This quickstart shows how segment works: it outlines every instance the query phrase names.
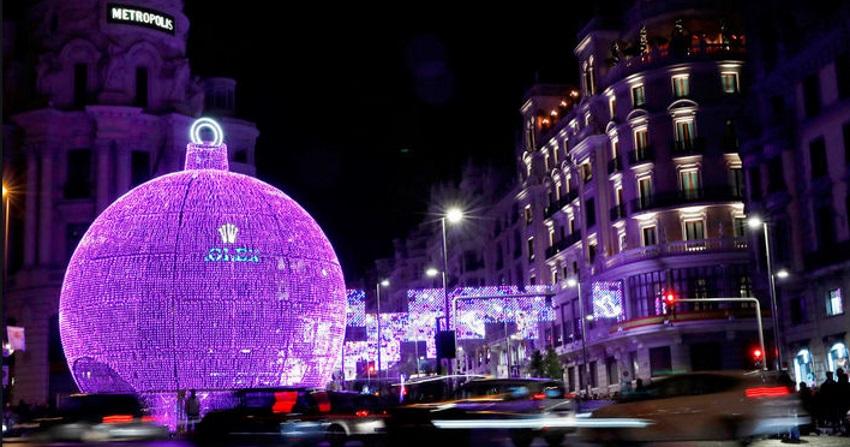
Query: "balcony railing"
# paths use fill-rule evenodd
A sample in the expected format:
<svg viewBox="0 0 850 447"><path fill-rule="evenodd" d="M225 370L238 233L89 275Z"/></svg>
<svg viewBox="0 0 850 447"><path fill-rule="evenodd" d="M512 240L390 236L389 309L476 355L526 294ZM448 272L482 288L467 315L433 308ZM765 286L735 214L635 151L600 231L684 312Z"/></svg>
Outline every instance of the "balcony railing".
<svg viewBox="0 0 850 447"><path fill-rule="evenodd" d="M612 80L621 79L632 73L645 70L657 65L669 65L678 60L683 61L744 58L745 48L738 40L727 45L718 43L710 43L706 41L695 42L682 52L671 51L669 44L652 46L647 54L630 57L626 56L610 68L602 81L600 85L607 85Z"/></svg>
<svg viewBox="0 0 850 447"><path fill-rule="evenodd" d="M571 234L556 242L552 246L547 248L545 253L547 259L552 257L564 250L568 248L577 242L581 239L581 233L578 231L576 231Z"/></svg>
<svg viewBox="0 0 850 447"><path fill-rule="evenodd" d="M570 191L562 194L559 200L549 204L548 206L544 208L544 218L549 218L562 208L567 205L575 199L579 195L575 189Z"/></svg>
<svg viewBox="0 0 850 447"><path fill-rule="evenodd" d="M674 140L671 146L672 148L673 156L685 156L702 154L705 148L704 139L700 137L686 140Z"/></svg>
<svg viewBox="0 0 850 447"><path fill-rule="evenodd" d="M622 170L622 165L620 161L619 157L618 157L609 161L607 166L609 175L618 172Z"/></svg>
<svg viewBox="0 0 850 447"><path fill-rule="evenodd" d="M611 222L616 221L625 218L626 214L625 208L625 204L621 203L614 206L609 210L609 215Z"/></svg>
<svg viewBox="0 0 850 447"><path fill-rule="evenodd" d="M643 163L654 161L655 157L654 151L652 147L648 146L647 147L635 149L629 153L629 162L631 166Z"/></svg>
<svg viewBox="0 0 850 447"><path fill-rule="evenodd" d="M658 208L670 207L692 203L707 202L737 201L742 199L741 194L729 187L723 187L719 188L703 188L695 190L683 191L678 191L671 193L657 193L650 196L637 198L632 200L632 212L643 211Z"/></svg>
<svg viewBox="0 0 850 447"><path fill-rule="evenodd" d="M652 258L661 256L689 254L693 253L727 251L746 250L748 245L747 238L741 237L736 238L731 237L729 238L716 238L696 240L679 241L675 241L664 244L659 244L634 248L626 250L605 259L604 263L605 269L610 268L620 265L648 258Z"/></svg>

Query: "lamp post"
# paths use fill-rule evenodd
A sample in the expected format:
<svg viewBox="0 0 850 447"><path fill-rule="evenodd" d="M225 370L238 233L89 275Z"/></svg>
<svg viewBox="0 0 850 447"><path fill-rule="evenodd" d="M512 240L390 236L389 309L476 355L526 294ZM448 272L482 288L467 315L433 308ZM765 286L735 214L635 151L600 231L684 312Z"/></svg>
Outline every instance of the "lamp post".
<svg viewBox="0 0 850 447"><path fill-rule="evenodd" d="M4 210L4 243L3 250L4 248L3 259L3 279L5 285L6 274L9 262L8 255L10 219L10 202L11 194L7 186L4 182L2 185L2 195Z"/></svg>
<svg viewBox="0 0 850 447"><path fill-rule="evenodd" d="M590 371L588 361L586 338L586 326L587 316L585 316L585 308L581 291L581 286L580 281L576 278L569 278L567 281L567 286L573 288L573 287L577 289L578 300L580 319L580 323L583 363L584 363L583 368L585 371L585 386L587 399L591 394L591 388Z"/></svg>
<svg viewBox="0 0 850 447"><path fill-rule="evenodd" d="M389 287L390 283L389 280L385 279L376 284L377 308L377 312L376 316L377 324L377 361L378 363L377 367L376 376L380 376L381 366L381 340L382 336L381 331L381 288Z"/></svg>
<svg viewBox="0 0 850 447"><path fill-rule="evenodd" d="M757 216L753 216L748 219L748 225L750 229L757 230L761 228L763 232L767 269L769 284L769 291L771 302L771 314L774 336L774 343L776 355L775 360L775 370L780 370L782 363L782 355L780 339L780 331L777 302L775 281L776 277L774 276L772 263L769 228L768 223ZM783 270L783 277L787 277L787 271Z"/></svg>
<svg viewBox="0 0 850 447"><path fill-rule="evenodd" d="M443 268L442 276L444 299L445 324L446 330L450 330L451 326L450 307L450 299L448 295L447 285L448 265L447 230L447 222L453 224L461 222L464 217L464 212L459 208L453 207L448 209L444 215L440 217L442 238L442 254ZM447 361L447 371L450 375L453 372L452 361Z"/></svg>

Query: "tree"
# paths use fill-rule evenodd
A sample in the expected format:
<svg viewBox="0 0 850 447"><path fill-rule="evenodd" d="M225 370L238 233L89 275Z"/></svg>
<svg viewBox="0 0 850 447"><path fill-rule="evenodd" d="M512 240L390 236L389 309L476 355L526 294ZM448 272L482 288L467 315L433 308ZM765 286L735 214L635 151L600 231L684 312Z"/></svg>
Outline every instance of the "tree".
<svg viewBox="0 0 850 447"><path fill-rule="evenodd" d="M542 373L539 377L546 377L561 380L563 379L563 368L556 352L552 347L547 348L545 357L542 361Z"/></svg>
<svg viewBox="0 0 850 447"><path fill-rule="evenodd" d="M529 362L528 369L529 374L533 377L543 377L544 371L544 360L542 355L539 350L535 350L533 353Z"/></svg>

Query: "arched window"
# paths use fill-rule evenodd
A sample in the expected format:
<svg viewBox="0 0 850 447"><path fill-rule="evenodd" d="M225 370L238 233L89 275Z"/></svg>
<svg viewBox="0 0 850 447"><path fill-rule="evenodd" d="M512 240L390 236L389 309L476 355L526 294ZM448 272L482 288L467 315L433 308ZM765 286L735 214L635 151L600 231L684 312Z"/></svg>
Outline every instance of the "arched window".
<svg viewBox="0 0 850 447"><path fill-rule="evenodd" d="M838 368L842 368L844 371L848 371L848 366L850 366L848 362L848 351L846 346L843 342L838 342L833 344L828 353L827 356L829 370L835 372Z"/></svg>
<svg viewBox="0 0 850 447"><path fill-rule="evenodd" d="M812 357L808 349L801 349L794 358L795 384L798 388L800 383L804 382L811 386L815 386L815 378L812 360Z"/></svg>

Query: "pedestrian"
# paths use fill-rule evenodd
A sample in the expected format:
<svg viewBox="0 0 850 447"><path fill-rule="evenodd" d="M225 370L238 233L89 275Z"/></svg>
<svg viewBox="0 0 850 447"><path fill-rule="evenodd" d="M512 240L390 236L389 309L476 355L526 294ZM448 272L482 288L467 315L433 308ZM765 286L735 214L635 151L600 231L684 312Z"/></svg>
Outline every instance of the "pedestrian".
<svg viewBox="0 0 850 447"><path fill-rule="evenodd" d="M620 395L624 396L624 397L632 392L632 383L629 371L623 371L622 376L620 382Z"/></svg>
<svg viewBox="0 0 850 447"><path fill-rule="evenodd" d="M841 367L836 370L837 383L836 381L836 394L835 398L836 402L836 411L839 422L839 430L842 431L846 434L850 434L850 427L848 427L847 413L850 408L850 380L848 380L848 375Z"/></svg>
<svg viewBox="0 0 850 447"><path fill-rule="evenodd" d="M825 427L827 426L835 430L837 423L837 401L836 396L838 389L837 383L834 379L834 373L831 371L826 371L826 379L819 388L817 403L821 417Z"/></svg>
<svg viewBox="0 0 850 447"><path fill-rule="evenodd" d="M192 432L194 431L195 425L200 419L200 402L195 390L191 390L185 406L186 410L187 426L187 431Z"/></svg>
<svg viewBox="0 0 850 447"><path fill-rule="evenodd" d="M637 378L636 380L635 387L635 392L644 392L645 390L643 383L643 381L641 378Z"/></svg>

